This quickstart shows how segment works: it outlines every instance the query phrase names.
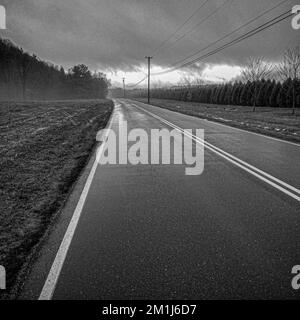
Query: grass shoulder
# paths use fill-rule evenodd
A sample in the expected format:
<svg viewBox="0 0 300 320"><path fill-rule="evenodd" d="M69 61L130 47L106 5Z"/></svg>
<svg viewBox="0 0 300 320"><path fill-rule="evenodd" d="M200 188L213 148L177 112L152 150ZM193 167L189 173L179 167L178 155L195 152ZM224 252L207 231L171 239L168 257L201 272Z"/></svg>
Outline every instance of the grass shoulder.
<svg viewBox="0 0 300 320"><path fill-rule="evenodd" d="M0 156L0 201L1 205L0 218L0 235L1 239L0 254L0 264L5 266L7 274L7 287L12 288L19 272L33 248L37 245L66 199L70 190L90 157L96 142L96 133L105 127L113 110L113 102L109 100L82 100L78 101L58 101L52 102L0 103L0 139L1 143Z"/></svg>
<svg viewBox="0 0 300 320"><path fill-rule="evenodd" d="M234 127L282 139L293 142L300 142L300 109L297 114L292 116L291 109L283 108L257 107L255 112L253 112L253 107L237 106L228 105L228 106L179 101L175 100L157 99L151 99L151 104L163 108L173 111L213 121ZM139 101L146 103L148 99L135 99Z"/></svg>

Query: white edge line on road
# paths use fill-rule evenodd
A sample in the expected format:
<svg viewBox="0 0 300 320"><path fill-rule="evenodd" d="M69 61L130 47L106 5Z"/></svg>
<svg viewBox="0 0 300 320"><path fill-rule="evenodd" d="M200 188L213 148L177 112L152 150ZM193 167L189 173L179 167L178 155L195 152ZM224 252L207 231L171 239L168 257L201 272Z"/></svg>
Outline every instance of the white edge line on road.
<svg viewBox="0 0 300 320"><path fill-rule="evenodd" d="M91 185L97 168L98 167L99 157L102 155L105 144L106 139L102 139L102 144L97 148L96 153L96 157L89 175L76 207L63 239L57 253L51 268L44 285L38 300L51 300L55 290L61 271L73 237L80 218L81 214L83 208ZM110 129L112 124L112 120L114 116L114 110L111 116L109 124L108 129ZM108 132L110 130L106 130L105 135L106 136L102 138L107 138Z"/></svg>
<svg viewBox="0 0 300 320"><path fill-rule="evenodd" d="M204 141L193 135L191 135L183 131L183 129L172 123L157 115L156 115L149 111L135 104L131 104L156 118L166 124L170 126L184 134L190 138L195 140L200 144L222 157L239 167L263 181L300 202L300 197L287 190L281 186L268 179L273 179L289 189L294 191L300 195L300 190L280 180L249 164L237 158L214 146ZM251 169L247 168L246 165L251 168ZM263 177L261 174L265 175L266 177Z"/></svg>
<svg viewBox="0 0 300 320"><path fill-rule="evenodd" d="M96 151L96 157L89 175L70 222L50 270L38 300L51 300L55 290L56 285L72 240L81 215L82 210L84 205L92 182L98 165L99 155L102 155L105 144L105 142L103 142ZM203 145L207 148L212 151L258 178L262 180L295 199L300 201L300 197L299 197L287 190L246 167L229 157L236 158L229 154L228 154L222 150L212 145L210 147L207 143L200 140L196 137L185 133L183 129L139 106L133 104L133 105L179 131L185 134L192 139L195 139L198 143ZM299 193L300 190L288 185L277 178L271 176L272 178L277 180L293 189L296 189ZM108 128L110 129L112 124L113 115L112 114ZM253 167L258 171L262 172L263 174L268 175L257 168ZM267 137L280 141L282 140L270 137ZM109 130L105 131L107 137ZM239 161L243 163L241 159L235 158ZM238 129L239 130L247 132L246 130ZM221 152L215 150L215 148L220 150ZM249 166L251 165L245 163ZM105 141L105 139L101 140Z"/></svg>
<svg viewBox="0 0 300 320"><path fill-rule="evenodd" d="M198 119L207 121L220 126L224 126L224 127L241 131L251 134L256 135L273 140L280 142L281 142L299 147L300 147L300 144L292 142L278 138L272 137L265 134L258 133L244 129L239 128L221 123L216 121L204 118L201 118L199 117L186 114L173 110L168 109L150 104L151 106L166 110L173 112L182 114L186 116L189 116L194 118L198 118Z"/></svg>

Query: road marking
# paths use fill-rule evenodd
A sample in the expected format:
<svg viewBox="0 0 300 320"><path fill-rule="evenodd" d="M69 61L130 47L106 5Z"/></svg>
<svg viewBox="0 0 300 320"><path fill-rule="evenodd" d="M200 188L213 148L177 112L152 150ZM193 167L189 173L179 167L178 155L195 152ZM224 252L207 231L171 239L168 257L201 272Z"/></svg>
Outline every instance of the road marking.
<svg viewBox="0 0 300 320"><path fill-rule="evenodd" d="M99 158L102 154L105 146L105 142L104 142L96 149L96 158L94 162L91 170L74 212L71 220L65 234L57 253L49 273L38 300L51 300L53 296L60 274L73 237L81 215L82 211L84 205L92 182L97 168L98 166ZM113 114L110 119L108 128L110 130L112 124ZM105 134L105 138L107 137L109 130L106 130ZM106 139L102 139L103 142L107 140Z"/></svg>
<svg viewBox="0 0 300 320"><path fill-rule="evenodd" d="M255 176L261 180L265 182L296 200L300 202L300 190L271 175L253 166L242 160L207 142L193 135L186 132L180 127L157 115L156 115L149 111L135 104L131 104L140 109L161 121L162 122L184 134L193 140L194 140L208 149L222 157L251 174Z"/></svg>
<svg viewBox="0 0 300 320"><path fill-rule="evenodd" d="M101 156L103 152L105 144L103 142L96 152L96 158L89 175L70 222L50 270L38 300L51 300L53 296L63 265L77 226L92 182L98 165L99 155ZM255 167L214 146L211 144L193 135L186 132L181 128L159 116L158 116L147 110L134 104L131 104L171 127L181 132L193 140L204 146L208 149L229 161L239 167L286 194L298 201L300 201L300 197L291 192L292 191L300 195L300 190L278 179ZM109 129L111 128L113 116L112 114L108 128ZM106 139L108 134L109 130L106 131ZM285 188L292 190L290 191L286 190Z"/></svg>
<svg viewBox="0 0 300 320"><path fill-rule="evenodd" d="M217 125L226 127L228 128L237 130L245 132L251 134L256 135L273 140L280 142L281 142L299 147L300 147L300 144L292 142L278 138L273 137L263 134L257 133L252 131L248 131L248 130L235 127L214 121L209 119L203 118L198 118L198 119L207 121ZM183 114L183 115L195 118L197 116L192 116L187 114L181 113L174 110L167 109L162 107L151 105L151 106L166 110L177 113Z"/></svg>

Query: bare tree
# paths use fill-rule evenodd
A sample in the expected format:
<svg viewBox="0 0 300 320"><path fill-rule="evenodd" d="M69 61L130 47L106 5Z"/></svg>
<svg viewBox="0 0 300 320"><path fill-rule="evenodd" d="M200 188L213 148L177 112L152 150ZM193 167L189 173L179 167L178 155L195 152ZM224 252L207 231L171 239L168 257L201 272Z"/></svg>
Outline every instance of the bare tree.
<svg viewBox="0 0 300 320"><path fill-rule="evenodd" d="M292 102L293 100L292 109L292 113L294 116L296 109L296 83L299 78L300 80L300 48L299 46L293 49L287 49L284 54L283 59L283 60L279 65L277 69L280 76L283 81L290 79L292 80L292 91L293 89L292 97L293 95Z"/></svg>
<svg viewBox="0 0 300 320"><path fill-rule="evenodd" d="M186 75L182 76L178 84L179 85L185 87L189 89L192 87L193 81L191 76L189 75Z"/></svg>
<svg viewBox="0 0 300 320"><path fill-rule="evenodd" d="M194 82L196 86L201 86L205 84L205 80L204 80L200 77L196 77L198 78L195 78Z"/></svg>
<svg viewBox="0 0 300 320"><path fill-rule="evenodd" d="M254 112L256 108L257 92L257 82L262 81L260 80L269 78L272 73L273 69L273 65L265 61L263 57L258 57L256 58L250 58L242 71L242 77L245 82L250 81L253 85L253 110Z"/></svg>

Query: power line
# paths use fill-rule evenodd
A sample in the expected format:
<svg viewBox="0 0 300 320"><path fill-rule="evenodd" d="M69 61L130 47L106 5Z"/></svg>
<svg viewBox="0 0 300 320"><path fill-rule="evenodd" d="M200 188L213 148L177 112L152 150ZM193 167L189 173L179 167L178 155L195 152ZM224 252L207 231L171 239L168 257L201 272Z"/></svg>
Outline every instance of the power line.
<svg viewBox="0 0 300 320"><path fill-rule="evenodd" d="M204 55L184 64L185 65L180 66L180 68L189 66L200 60L204 58L206 58L236 44L259 33L284 20L288 18L294 14L290 14L290 10L266 23L255 29L249 32L244 35L239 37L217 49ZM289 15L278 20L278 19L279 18L289 13ZM277 20L277 21L274 22L270 24L270 22L275 21L273 20ZM267 25L264 27L262 26Z"/></svg>
<svg viewBox="0 0 300 320"><path fill-rule="evenodd" d="M165 46L168 41L172 39L174 35L186 25L206 4L210 0L206 0L201 4L193 14L184 21L184 23L179 26L167 39L163 41L161 45L155 49L155 51L152 56L152 57L160 51ZM222 7L226 5L229 1L234 1L232 0L225 0L221 5L217 7L214 11L207 16L205 17L190 30L192 30L196 27L197 27L206 21L212 16L218 12ZM144 81L148 77L145 77L137 83L133 85L132 85L127 86L132 88L135 87ZM187 35L187 33L183 34L180 38L175 40L174 44L179 41Z"/></svg>
<svg viewBox="0 0 300 320"><path fill-rule="evenodd" d="M214 15L226 5L227 3L235 1L233 0L226 0L212 12L208 15L202 19L194 26L180 37L173 42L172 45L173 45L180 41L184 38L189 34L193 34L199 26L203 24L205 22L211 17Z"/></svg>
<svg viewBox="0 0 300 320"><path fill-rule="evenodd" d="M172 39L174 35L186 25L202 8L203 7L207 4L209 0L207 0L199 6L196 11L183 22L169 37L165 40L155 49L153 54L151 55L153 56L157 54L165 45L168 41Z"/></svg>
<svg viewBox="0 0 300 320"><path fill-rule="evenodd" d="M227 3L232 2L235 0L226 0L212 12L207 16L205 17L191 29L187 32L187 34L191 33L192 34L195 29L205 22L211 17L214 15L226 5Z"/></svg>
<svg viewBox="0 0 300 320"><path fill-rule="evenodd" d="M170 69L153 74L154 75L160 75L168 73L184 67L191 65L200 60L208 57L219 52L240 42L259 33L272 26L284 20L293 15L290 11L288 11L276 17L254 29L241 36L218 48L208 53L193 60L183 64L177 67L171 68ZM285 15L288 14L290 14L284 18L280 18ZM179 64L179 62L178 62L173 65L175 65ZM182 60L186 60L188 58L186 58Z"/></svg>
<svg viewBox="0 0 300 320"><path fill-rule="evenodd" d="M255 32L248 36L244 37L230 45L226 45L219 49L213 52L198 58L193 61L190 62L185 64L186 65L181 66L181 68L190 66L191 65L203 59L220 52L244 40L255 35L260 32L276 24L290 17L291 15L290 13L290 15L283 18L262 29Z"/></svg>
<svg viewBox="0 0 300 320"><path fill-rule="evenodd" d="M236 32L247 26L253 22L257 20L268 13L282 5L287 0L284 0L255 17L250 20L236 29L210 44L204 48L199 50L193 54L185 58L178 61L172 65L174 67L160 72L154 73L151 75L162 75L188 66L193 64L202 59L206 58L234 45L265 30L266 29L284 20L293 15L294 14L289 14L289 15L279 20L277 20L291 11L288 11L280 15L244 34L214 50L207 53L207 54L203 55L181 65L178 64L193 57L214 45L215 44L227 38ZM134 87L138 85L147 79L147 76L141 80L137 83L128 87ZM276 21L273 23L271 22Z"/></svg>
<svg viewBox="0 0 300 320"><path fill-rule="evenodd" d="M127 87L133 88L137 86L143 82L148 78L148 74L147 76L143 78L143 79L136 83L131 85L127 85Z"/></svg>
<svg viewBox="0 0 300 320"><path fill-rule="evenodd" d="M253 22L259 19L263 16L277 8L287 1L288 0L283 0L285 1L282 1L276 5L266 10L257 16L253 18L244 24L240 26L234 30L215 41L211 43L205 47L197 51L191 55L172 64L171 66L174 66L182 62L195 56L200 53L216 44L232 35L233 34L239 31Z"/></svg>

